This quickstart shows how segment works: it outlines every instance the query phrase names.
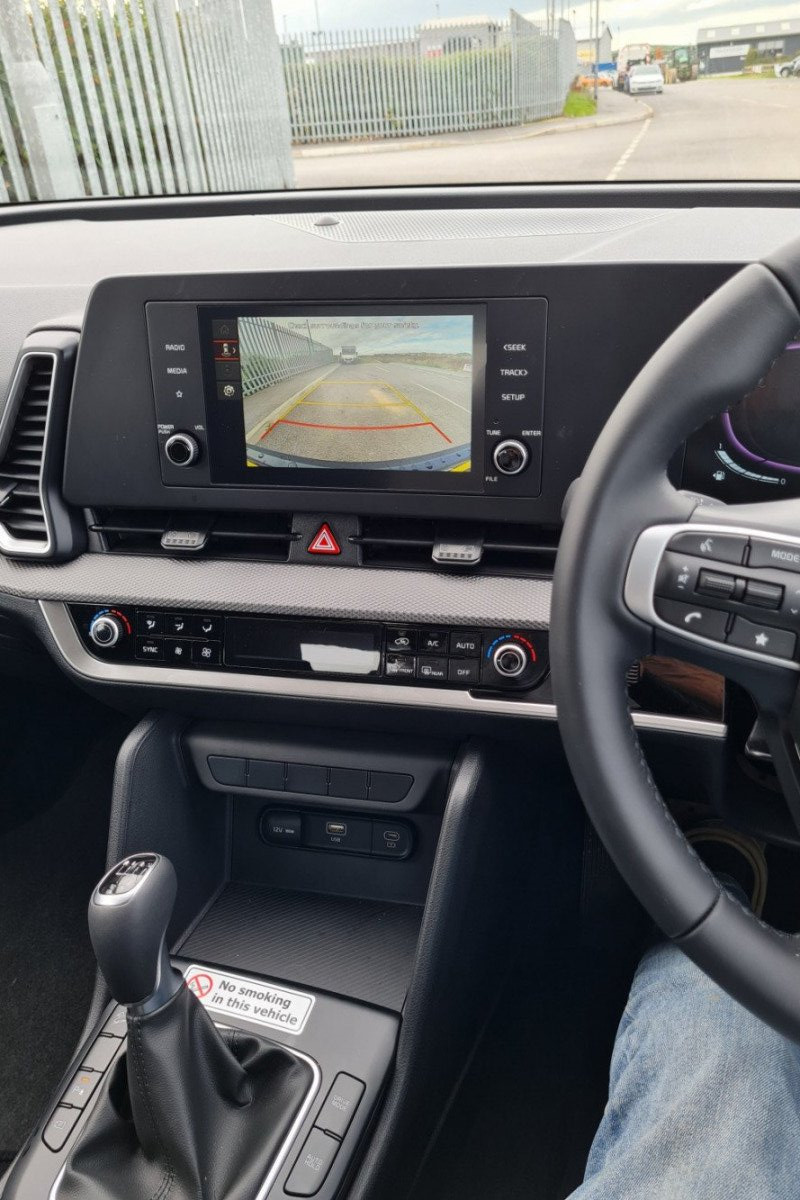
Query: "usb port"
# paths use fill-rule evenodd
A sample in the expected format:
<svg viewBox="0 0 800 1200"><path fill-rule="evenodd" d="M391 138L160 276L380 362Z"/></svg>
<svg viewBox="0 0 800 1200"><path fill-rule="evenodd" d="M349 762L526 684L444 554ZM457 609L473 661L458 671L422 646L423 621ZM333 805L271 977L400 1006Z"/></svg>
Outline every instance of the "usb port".
<svg viewBox="0 0 800 1200"><path fill-rule="evenodd" d="M327 821L325 826L327 834L331 836L345 836L347 833L347 825L345 822L335 821Z"/></svg>

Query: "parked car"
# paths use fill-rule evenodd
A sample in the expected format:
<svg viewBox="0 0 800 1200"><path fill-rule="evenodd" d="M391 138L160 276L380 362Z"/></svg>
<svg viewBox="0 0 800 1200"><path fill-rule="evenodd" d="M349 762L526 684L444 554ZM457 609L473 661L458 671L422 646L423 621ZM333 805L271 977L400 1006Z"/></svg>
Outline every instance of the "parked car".
<svg viewBox="0 0 800 1200"><path fill-rule="evenodd" d="M663 93L664 80L661 70L657 64L638 64L631 69L626 80L626 91L632 95L651 92Z"/></svg>
<svg viewBox="0 0 800 1200"><path fill-rule="evenodd" d="M776 63L774 69L776 77L783 78L789 78L793 76L800 76L800 55L789 62Z"/></svg>

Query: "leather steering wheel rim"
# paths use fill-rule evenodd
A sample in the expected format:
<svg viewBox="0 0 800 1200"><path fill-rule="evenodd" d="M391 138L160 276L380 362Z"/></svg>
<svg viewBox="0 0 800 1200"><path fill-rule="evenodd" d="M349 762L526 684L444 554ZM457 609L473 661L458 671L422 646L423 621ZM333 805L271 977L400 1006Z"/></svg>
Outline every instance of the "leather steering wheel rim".
<svg viewBox="0 0 800 1200"><path fill-rule="evenodd" d="M625 583L634 547L645 528L711 519L731 523L737 513L748 513L750 526L769 530L773 513L784 514L779 526L800 535L800 501L730 508L672 488L665 473L671 457L689 434L752 390L800 328L800 243L794 243L764 262L745 267L700 306L659 349L625 394L601 434L571 496L556 565L552 602L551 641L552 674L562 739L572 773L592 821L621 874L663 931L726 991L782 1033L800 1043L800 937L780 933L758 919L723 890L686 841L665 804L647 766L629 710L624 674L634 659L653 652L658 632L625 604ZM779 680L787 707L796 691L798 675L785 669Z"/></svg>

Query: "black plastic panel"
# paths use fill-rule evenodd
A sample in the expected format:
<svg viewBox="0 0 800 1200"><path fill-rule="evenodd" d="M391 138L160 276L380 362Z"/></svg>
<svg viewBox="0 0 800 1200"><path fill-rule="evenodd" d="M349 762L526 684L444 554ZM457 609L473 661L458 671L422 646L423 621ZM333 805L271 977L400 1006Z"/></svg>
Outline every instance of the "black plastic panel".
<svg viewBox="0 0 800 1200"><path fill-rule="evenodd" d="M144 507L322 511L558 523L565 490L580 471L603 423L635 375L672 330L733 272L730 266L659 265L553 266L530 268L323 272L119 279L101 282L92 294L81 344L68 436L65 481L66 498L74 504ZM542 490L539 498L394 494L387 491L240 487L165 486L162 482L144 308L150 301L235 302L391 302L395 299L470 303L514 297L544 296L548 303ZM590 324L581 318L590 311Z"/></svg>
<svg viewBox="0 0 800 1200"><path fill-rule="evenodd" d="M180 948L182 957L228 966L238 972L261 974L312 989L319 989L396 1011L401 1010L412 972L422 914L422 907L260 888L244 884L229 884Z"/></svg>

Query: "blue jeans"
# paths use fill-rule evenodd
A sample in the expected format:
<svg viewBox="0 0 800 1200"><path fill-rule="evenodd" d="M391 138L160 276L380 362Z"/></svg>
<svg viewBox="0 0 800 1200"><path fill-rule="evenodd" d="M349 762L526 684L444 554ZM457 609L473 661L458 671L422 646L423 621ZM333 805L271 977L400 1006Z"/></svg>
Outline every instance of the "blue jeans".
<svg viewBox="0 0 800 1200"><path fill-rule="evenodd" d="M638 968L617 1035L611 1066L609 1100L589 1155L584 1182L570 1200L800 1200L800 1048L782 1037L730 998L673 945L661 944L648 952Z"/></svg>

